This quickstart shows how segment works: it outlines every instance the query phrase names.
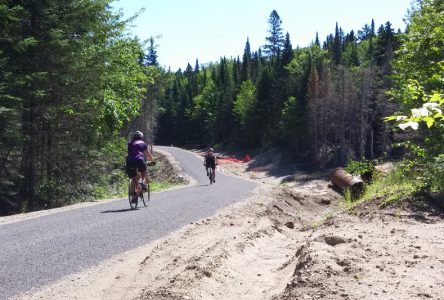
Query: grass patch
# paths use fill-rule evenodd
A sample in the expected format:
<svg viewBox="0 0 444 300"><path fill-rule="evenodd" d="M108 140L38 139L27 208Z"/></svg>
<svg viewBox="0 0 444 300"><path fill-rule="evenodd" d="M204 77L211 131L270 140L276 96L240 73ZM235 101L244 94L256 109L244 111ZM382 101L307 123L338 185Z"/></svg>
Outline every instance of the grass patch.
<svg viewBox="0 0 444 300"><path fill-rule="evenodd" d="M128 179L126 178L119 183L121 184L116 184L108 186L95 186L92 195L93 199L111 199L118 198L127 197L128 189ZM152 192L165 190L179 185L180 184L175 184L168 182L150 182L150 191Z"/></svg>
<svg viewBox="0 0 444 300"><path fill-rule="evenodd" d="M167 182L150 182L150 190L154 192L155 191L159 191L168 189L179 185Z"/></svg>
<svg viewBox="0 0 444 300"><path fill-rule="evenodd" d="M376 198L382 200L378 207L383 208L417 192L419 188L414 178L403 175L400 171L395 168L395 169L384 175L380 174L376 176L371 184L367 184L363 193L357 200L352 197L351 193L347 191L343 194L346 201L346 205L350 209L352 209L359 204Z"/></svg>

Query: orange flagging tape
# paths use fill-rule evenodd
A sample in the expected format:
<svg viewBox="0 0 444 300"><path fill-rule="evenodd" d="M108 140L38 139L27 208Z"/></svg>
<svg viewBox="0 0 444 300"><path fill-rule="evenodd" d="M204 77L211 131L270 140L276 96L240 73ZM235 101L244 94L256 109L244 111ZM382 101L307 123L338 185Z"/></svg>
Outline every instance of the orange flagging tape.
<svg viewBox="0 0 444 300"><path fill-rule="evenodd" d="M218 160L219 162L224 163L238 163L247 162L251 161L251 158L249 154L248 154L243 158L245 159L241 160L231 157L220 157Z"/></svg>

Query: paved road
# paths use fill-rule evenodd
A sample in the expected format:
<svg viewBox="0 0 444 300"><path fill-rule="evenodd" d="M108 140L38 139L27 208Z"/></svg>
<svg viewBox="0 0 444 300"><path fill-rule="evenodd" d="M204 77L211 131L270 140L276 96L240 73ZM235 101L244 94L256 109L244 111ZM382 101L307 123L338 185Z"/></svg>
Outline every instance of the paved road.
<svg viewBox="0 0 444 300"><path fill-rule="evenodd" d="M81 271L115 255L148 243L178 229L191 222L214 214L217 210L248 196L255 185L254 183L217 173L216 184L210 186L202 165L202 160L193 154L177 148L157 147L159 149L170 152L180 164L183 170L197 181L196 185L190 187L152 194L150 206L134 210L129 210L128 199L122 199L96 205L48 215L16 223L0 225L0 299L5 299L30 289L48 284L66 275Z"/></svg>

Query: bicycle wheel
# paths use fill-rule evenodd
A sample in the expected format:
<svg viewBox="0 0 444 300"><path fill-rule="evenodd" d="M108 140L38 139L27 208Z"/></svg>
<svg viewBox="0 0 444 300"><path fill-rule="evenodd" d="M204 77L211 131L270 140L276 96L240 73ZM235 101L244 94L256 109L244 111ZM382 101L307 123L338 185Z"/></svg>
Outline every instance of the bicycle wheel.
<svg viewBox="0 0 444 300"><path fill-rule="evenodd" d="M138 201L134 202L132 201L131 184L131 179L129 180L128 191L128 198L131 209L136 209L137 207Z"/></svg>
<svg viewBox="0 0 444 300"><path fill-rule="evenodd" d="M209 174L210 186L213 182L213 172L212 168L209 168Z"/></svg>
<svg viewBox="0 0 444 300"><path fill-rule="evenodd" d="M147 183L147 187L146 191L142 191L144 192L140 194L140 198L141 198L143 203L146 208L150 200L150 186L148 182Z"/></svg>

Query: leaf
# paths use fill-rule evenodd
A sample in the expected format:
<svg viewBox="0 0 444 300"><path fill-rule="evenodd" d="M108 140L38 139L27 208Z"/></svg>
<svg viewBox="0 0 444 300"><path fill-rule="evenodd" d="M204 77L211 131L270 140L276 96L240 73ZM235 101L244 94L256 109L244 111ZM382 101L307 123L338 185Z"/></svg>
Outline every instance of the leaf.
<svg viewBox="0 0 444 300"><path fill-rule="evenodd" d="M444 98L441 96L443 95L437 92L436 92L432 94L430 98L430 102L438 103L442 103L444 102Z"/></svg>
<svg viewBox="0 0 444 300"><path fill-rule="evenodd" d="M387 121L392 121L397 120L398 116L387 116L389 117L385 117L384 120Z"/></svg>
<svg viewBox="0 0 444 300"><path fill-rule="evenodd" d="M427 116L428 117L424 117L424 121L426 122L428 128L429 128L434 125L435 119L433 117Z"/></svg>

